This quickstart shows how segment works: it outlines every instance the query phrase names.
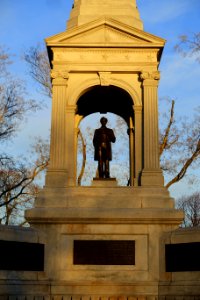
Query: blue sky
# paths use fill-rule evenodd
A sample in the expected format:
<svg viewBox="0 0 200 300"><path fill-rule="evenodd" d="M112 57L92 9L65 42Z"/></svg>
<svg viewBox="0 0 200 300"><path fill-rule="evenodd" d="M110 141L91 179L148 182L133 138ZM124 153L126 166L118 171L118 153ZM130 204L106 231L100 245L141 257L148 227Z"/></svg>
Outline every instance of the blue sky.
<svg viewBox="0 0 200 300"><path fill-rule="evenodd" d="M8 48L10 53L15 54L12 58L13 62L11 68L15 75L27 81L29 96L35 98L39 98L45 101L47 107L42 111L33 116L29 116L27 122L21 127L21 131L18 135L14 142L6 145L8 151L14 151L19 154L28 150L34 136L40 135L45 136L49 134L50 120L50 102L37 92L37 86L28 78L25 64L21 58L24 51L30 47L43 42L45 38L66 30L66 23L74 0L0 0L0 44ZM178 36L185 34L189 35L194 33L200 31L200 0L137 0L137 2L141 17L144 23L144 30L158 36L163 37L167 41L160 66L161 76L159 91L159 98L168 96L177 100L177 115L187 115L189 119L194 112L194 108L200 105L200 86L199 82L200 74L200 66L195 59L190 57L184 58L179 54L174 51L174 46L178 40ZM173 186L172 193L174 195L182 193L183 189L183 184Z"/></svg>

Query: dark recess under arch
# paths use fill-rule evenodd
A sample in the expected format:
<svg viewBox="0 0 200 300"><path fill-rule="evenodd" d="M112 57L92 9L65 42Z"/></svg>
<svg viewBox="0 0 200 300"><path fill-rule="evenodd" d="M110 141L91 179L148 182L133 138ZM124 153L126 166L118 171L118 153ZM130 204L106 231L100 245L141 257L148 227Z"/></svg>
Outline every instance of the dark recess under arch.
<svg viewBox="0 0 200 300"><path fill-rule="evenodd" d="M77 103L77 114L85 116L96 112L105 113L110 112L116 114L120 116L129 124L129 118L133 116L133 102L131 96L124 90L118 87L112 86L94 86L80 97Z"/></svg>

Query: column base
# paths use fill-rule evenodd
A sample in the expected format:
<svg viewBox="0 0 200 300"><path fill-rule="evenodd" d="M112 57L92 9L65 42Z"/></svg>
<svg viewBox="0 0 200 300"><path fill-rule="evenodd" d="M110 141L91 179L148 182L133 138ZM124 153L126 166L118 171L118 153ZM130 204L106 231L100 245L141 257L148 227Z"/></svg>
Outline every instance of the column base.
<svg viewBox="0 0 200 300"><path fill-rule="evenodd" d="M49 169L46 174L45 182L45 186L48 187L67 187L69 185L68 182L68 172L65 170L55 170Z"/></svg>
<svg viewBox="0 0 200 300"><path fill-rule="evenodd" d="M155 170L150 170L152 169L146 170L145 169L142 171L141 180L141 185L144 186L158 186L163 187L164 185L164 177L162 171L157 169Z"/></svg>

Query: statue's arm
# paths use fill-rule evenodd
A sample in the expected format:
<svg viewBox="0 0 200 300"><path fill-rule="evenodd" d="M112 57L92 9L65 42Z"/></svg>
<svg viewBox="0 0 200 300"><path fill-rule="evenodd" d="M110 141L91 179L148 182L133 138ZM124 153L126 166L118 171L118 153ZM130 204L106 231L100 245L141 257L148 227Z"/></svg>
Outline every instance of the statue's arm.
<svg viewBox="0 0 200 300"><path fill-rule="evenodd" d="M97 131L95 129L93 140L93 146L95 147L97 143Z"/></svg>
<svg viewBox="0 0 200 300"><path fill-rule="evenodd" d="M115 134L114 136L114 132L111 128L110 133L110 141L114 143L115 143L116 139Z"/></svg>

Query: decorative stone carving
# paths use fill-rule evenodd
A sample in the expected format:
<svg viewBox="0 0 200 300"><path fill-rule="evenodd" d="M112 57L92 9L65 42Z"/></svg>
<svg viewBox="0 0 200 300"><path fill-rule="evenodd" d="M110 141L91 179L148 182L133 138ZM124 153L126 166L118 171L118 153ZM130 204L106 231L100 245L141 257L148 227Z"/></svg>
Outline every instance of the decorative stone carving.
<svg viewBox="0 0 200 300"><path fill-rule="evenodd" d="M82 64L93 63L94 61L98 63L105 63L105 62L118 64L121 63L131 63L131 66L142 62L146 65L152 64L156 63L158 51L151 50L149 55L149 50L145 49L112 49L112 48L104 50L96 49L87 49L83 48L81 49L77 48L72 50L70 49L66 49L62 52L55 52L54 57L54 65L62 65L61 62L65 62L65 65L76 62ZM54 71L57 72L59 71Z"/></svg>
<svg viewBox="0 0 200 300"><path fill-rule="evenodd" d="M69 73L66 71L59 70L59 71L52 70L51 72L52 84L55 85L67 85L67 82L69 77Z"/></svg>
<svg viewBox="0 0 200 300"><path fill-rule="evenodd" d="M159 71L155 71L153 72L143 72L140 74L140 78L142 81L147 80L160 80L160 73Z"/></svg>
<svg viewBox="0 0 200 300"><path fill-rule="evenodd" d="M98 72L99 77L100 81L100 85L103 86L109 86L110 84L110 82L111 72Z"/></svg>
<svg viewBox="0 0 200 300"><path fill-rule="evenodd" d="M60 78L67 79L69 78L69 73L66 71L58 71L52 70L51 73L51 78L54 79Z"/></svg>

